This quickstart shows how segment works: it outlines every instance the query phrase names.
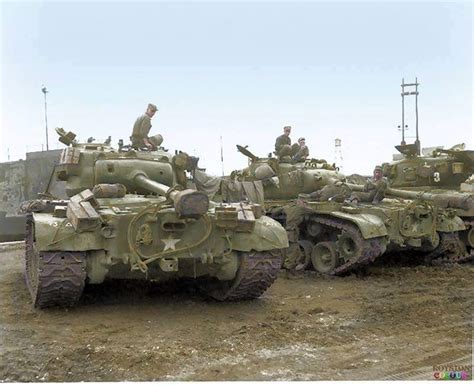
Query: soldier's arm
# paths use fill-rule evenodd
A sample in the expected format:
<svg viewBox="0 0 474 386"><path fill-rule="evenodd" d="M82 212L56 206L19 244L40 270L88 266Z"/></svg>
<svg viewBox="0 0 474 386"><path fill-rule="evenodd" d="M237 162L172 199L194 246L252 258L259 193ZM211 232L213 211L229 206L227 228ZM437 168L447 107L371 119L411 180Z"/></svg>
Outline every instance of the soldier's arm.
<svg viewBox="0 0 474 386"><path fill-rule="evenodd" d="M376 190L383 193L385 192L388 186L388 185L387 181L383 180L379 180L376 186Z"/></svg>
<svg viewBox="0 0 474 386"><path fill-rule="evenodd" d="M149 118L145 118L142 122L140 128L140 133L143 138L147 138L149 133L152 126L151 124L151 120Z"/></svg>
<svg viewBox="0 0 474 386"><path fill-rule="evenodd" d="M277 138L275 142L275 150L277 151L279 150L281 146L280 141L280 137L277 137Z"/></svg>
<svg viewBox="0 0 474 386"><path fill-rule="evenodd" d="M364 191L367 192L371 190L374 190L376 187L373 181L369 180L368 180L364 186Z"/></svg>

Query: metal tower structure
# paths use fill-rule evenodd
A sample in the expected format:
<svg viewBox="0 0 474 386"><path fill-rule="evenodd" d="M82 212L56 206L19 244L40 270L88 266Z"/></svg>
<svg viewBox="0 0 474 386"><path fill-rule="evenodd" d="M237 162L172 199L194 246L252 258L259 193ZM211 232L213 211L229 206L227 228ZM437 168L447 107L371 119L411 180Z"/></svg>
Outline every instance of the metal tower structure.
<svg viewBox="0 0 474 386"><path fill-rule="evenodd" d="M402 140L401 145L406 145L405 136L405 130L407 126L405 123L405 97L415 95L415 118L416 136L415 145L417 154L420 155L420 145L418 129L418 94L419 96L418 88L419 84L416 77L415 79L415 83L405 83L403 77L401 86L402 92L401 91L402 103L401 122Z"/></svg>
<svg viewBox="0 0 474 386"><path fill-rule="evenodd" d="M337 138L335 140L335 151L334 162L336 166L342 173L343 165L342 147L342 143L341 139Z"/></svg>

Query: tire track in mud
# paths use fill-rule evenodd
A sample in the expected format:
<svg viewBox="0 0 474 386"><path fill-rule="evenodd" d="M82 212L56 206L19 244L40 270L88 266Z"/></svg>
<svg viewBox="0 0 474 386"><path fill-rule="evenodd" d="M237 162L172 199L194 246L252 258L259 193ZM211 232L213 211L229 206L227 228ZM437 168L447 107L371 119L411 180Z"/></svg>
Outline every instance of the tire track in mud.
<svg viewBox="0 0 474 386"><path fill-rule="evenodd" d="M6 255L0 250L0 338L5 359L0 358L0 380L19 381L63 381L230 380L263 380L432 379L431 365L441 365L455 361L468 361L472 334L472 279L474 271L472 265L450 268L419 267L414 270L403 266L378 269L374 275L338 277L329 279L306 273L288 279L288 273L282 273L264 297L258 301L223 304L205 301L202 297L183 292L175 296L170 288L166 293L144 290L142 286L105 286L90 292L78 308L67 311L33 311L24 280L22 250Z"/></svg>

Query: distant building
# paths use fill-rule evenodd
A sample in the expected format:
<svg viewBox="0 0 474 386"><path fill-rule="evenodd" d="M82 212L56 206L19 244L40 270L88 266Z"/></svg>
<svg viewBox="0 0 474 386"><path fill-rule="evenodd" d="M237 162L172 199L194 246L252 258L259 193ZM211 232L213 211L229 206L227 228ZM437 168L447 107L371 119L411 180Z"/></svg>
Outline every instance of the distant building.
<svg viewBox="0 0 474 386"><path fill-rule="evenodd" d="M47 151L33 152L26 153L26 160L22 160L0 163L0 241L20 240L23 236L24 230L24 216L18 216L18 209L21 202L37 198L37 194L45 191L50 179L51 174L61 152L61 149ZM65 187L63 182L58 182L53 179L51 190L54 195L59 198L65 198Z"/></svg>

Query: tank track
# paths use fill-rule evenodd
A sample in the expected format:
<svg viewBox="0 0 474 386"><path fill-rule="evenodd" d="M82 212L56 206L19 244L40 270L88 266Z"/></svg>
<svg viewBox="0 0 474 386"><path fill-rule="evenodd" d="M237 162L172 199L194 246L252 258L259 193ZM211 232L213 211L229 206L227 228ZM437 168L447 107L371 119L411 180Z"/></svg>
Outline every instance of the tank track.
<svg viewBox="0 0 474 386"><path fill-rule="evenodd" d="M34 239L34 224L31 214L27 218L25 245L25 271L26 281L34 306L38 308L59 307L70 307L75 305L79 300L82 294L84 288L86 277L86 254L82 252L57 251L39 252L36 249Z"/></svg>
<svg viewBox="0 0 474 386"><path fill-rule="evenodd" d="M242 254L240 267L234 280L230 282L220 282L211 290L207 289L206 291L212 298L222 301L235 301L255 299L262 295L273 283L276 279L281 266L281 254L277 251L267 251L261 252L253 251L251 252Z"/></svg>
<svg viewBox="0 0 474 386"><path fill-rule="evenodd" d="M469 255L466 251L465 247L460 239L459 235L456 231L455 233L440 233L440 241L439 246L425 257L425 262L434 265L443 265L461 263L468 261L474 257L474 253L472 251Z"/></svg>
<svg viewBox="0 0 474 386"><path fill-rule="evenodd" d="M467 232L472 229L474 229L474 220L464 220L464 224ZM469 248L471 249L470 253L469 258L474 258L474 248Z"/></svg>
<svg viewBox="0 0 474 386"><path fill-rule="evenodd" d="M337 219L323 216L312 216L311 220L332 228L342 231L348 232L353 238L361 251L358 258L350 261L347 261L330 272L328 273L331 275L337 275L342 274L351 270L370 263L374 261L378 257L384 253L386 248L383 242L384 238L383 237L379 237L368 239L363 238L357 226Z"/></svg>

